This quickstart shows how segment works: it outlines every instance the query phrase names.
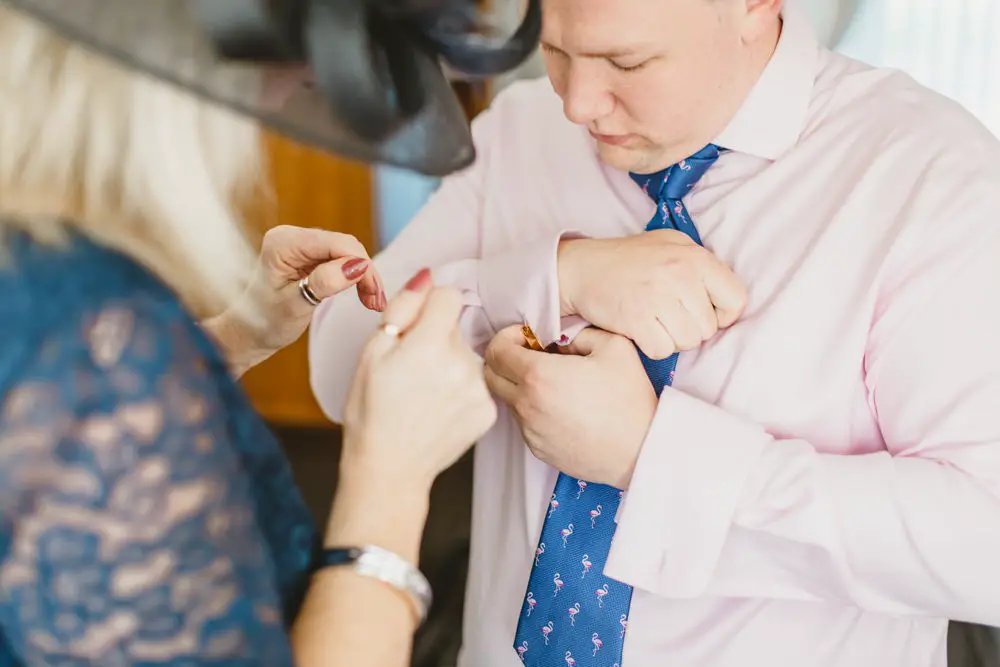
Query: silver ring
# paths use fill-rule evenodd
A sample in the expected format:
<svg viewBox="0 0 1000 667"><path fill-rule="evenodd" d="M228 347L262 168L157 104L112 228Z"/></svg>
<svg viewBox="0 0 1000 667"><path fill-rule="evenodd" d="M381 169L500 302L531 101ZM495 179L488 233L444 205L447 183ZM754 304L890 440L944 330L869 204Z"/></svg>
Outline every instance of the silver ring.
<svg viewBox="0 0 1000 667"><path fill-rule="evenodd" d="M314 307L320 305L321 301L310 288L309 283L309 276L303 278L298 281L298 287L301 295L308 303Z"/></svg>
<svg viewBox="0 0 1000 667"><path fill-rule="evenodd" d="M398 338L402 332L401 328L397 325L389 323L384 322L379 325L379 331L383 334L393 338Z"/></svg>

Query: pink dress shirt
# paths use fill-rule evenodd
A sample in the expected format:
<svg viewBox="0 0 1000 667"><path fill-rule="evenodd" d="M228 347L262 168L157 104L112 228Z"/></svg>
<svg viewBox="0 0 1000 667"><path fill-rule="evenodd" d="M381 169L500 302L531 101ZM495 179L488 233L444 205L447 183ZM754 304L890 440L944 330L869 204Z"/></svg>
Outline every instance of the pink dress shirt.
<svg viewBox="0 0 1000 667"><path fill-rule="evenodd" d="M714 142L729 149L685 200L707 246L747 281L751 299L742 320L698 350L681 354L674 385L664 391L623 504L606 574L636 587L623 661L627 667L925 667L946 665L946 618L1000 624L1000 144L968 112L896 71L874 68L821 48L804 17L788 10L776 53L743 107ZM565 234L604 237L641 233L655 206L628 177L600 163L587 132L564 119L560 102L545 79L513 84L473 124L480 157L472 167L446 180L419 215L375 261L392 291L423 266L433 266L437 282L459 286L465 297L462 331L478 350L504 326L528 321L545 344L579 329L559 320L555 250ZM464 628L463 667L517 667L512 641L538 536L557 472L532 457L505 410L476 448L471 560ZM350 297L320 306L310 340L313 389L330 419L339 420L357 352L378 321Z"/></svg>

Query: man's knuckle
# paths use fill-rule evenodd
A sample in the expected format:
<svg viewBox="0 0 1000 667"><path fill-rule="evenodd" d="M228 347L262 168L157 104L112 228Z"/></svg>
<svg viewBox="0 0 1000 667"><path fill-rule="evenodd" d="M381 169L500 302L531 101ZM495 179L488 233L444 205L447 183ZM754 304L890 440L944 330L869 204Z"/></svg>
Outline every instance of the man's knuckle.
<svg viewBox="0 0 1000 667"><path fill-rule="evenodd" d="M541 393L541 385L543 381L537 367L535 365L527 367L521 379L520 383L527 394L535 395Z"/></svg>
<svg viewBox="0 0 1000 667"><path fill-rule="evenodd" d="M610 338L606 344L610 347L612 352L615 353L631 352L634 348L633 342L628 338L621 336L615 336Z"/></svg>
<svg viewBox="0 0 1000 667"><path fill-rule="evenodd" d="M497 338L493 338L487 345L484 351L483 357L486 367L493 369L497 367L499 352L499 343Z"/></svg>
<svg viewBox="0 0 1000 667"><path fill-rule="evenodd" d="M682 337L676 341L676 347L678 351L689 351L698 348L702 340L691 337Z"/></svg>
<svg viewBox="0 0 1000 667"><path fill-rule="evenodd" d="M536 408L530 396L525 392L519 392L514 398L510 406L520 419L527 420L532 418Z"/></svg>

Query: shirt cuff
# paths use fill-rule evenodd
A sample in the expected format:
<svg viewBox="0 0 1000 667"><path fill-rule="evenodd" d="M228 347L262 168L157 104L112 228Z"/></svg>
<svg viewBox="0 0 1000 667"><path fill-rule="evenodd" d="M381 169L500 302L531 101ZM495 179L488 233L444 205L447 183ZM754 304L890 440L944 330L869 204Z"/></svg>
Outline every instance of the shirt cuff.
<svg viewBox="0 0 1000 667"><path fill-rule="evenodd" d="M525 246L520 246L502 254L482 259L479 268L478 291L482 308L494 331L516 324L528 324L544 348L554 343L566 344L587 325L580 317L560 318L560 295L558 279L558 249L560 240L583 237L579 233L567 231L540 240Z"/></svg>
<svg viewBox="0 0 1000 667"><path fill-rule="evenodd" d="M664 597L693 598L702 595L710 583L751 471L772 438L758 425L668 386L661 396L656 414L640 451L626 499L619 514L619 521L605 570L607 576Z"/></svg>

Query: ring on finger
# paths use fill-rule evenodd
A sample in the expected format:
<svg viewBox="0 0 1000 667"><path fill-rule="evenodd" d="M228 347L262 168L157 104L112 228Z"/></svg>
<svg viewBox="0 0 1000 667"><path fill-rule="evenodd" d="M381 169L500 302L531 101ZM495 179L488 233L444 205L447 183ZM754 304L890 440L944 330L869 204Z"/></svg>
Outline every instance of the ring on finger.
<svg viewBox="0 0 1000 667"><path fill-rule="evenodd" d="M383 321L378 328L380 333L388 336L392 338L398 338L402 332L401 328L397 325Z"/></svg>
<svg viewBox="0 0 1000 667"><path fill-rule="evenodd" d="M298 281L298 287L301 295L308 303L314 307L320 305L321 301L315 294L310 287L309 282L309 276L306 276Z"/></svg>

